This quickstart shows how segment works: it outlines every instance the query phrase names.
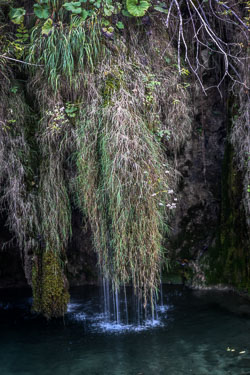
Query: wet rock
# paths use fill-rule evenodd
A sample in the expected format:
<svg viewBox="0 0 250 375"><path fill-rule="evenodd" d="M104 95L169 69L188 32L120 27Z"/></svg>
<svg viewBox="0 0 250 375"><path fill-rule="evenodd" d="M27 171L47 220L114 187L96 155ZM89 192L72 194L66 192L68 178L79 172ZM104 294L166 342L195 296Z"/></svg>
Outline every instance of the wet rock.
<svg viewBox="0 0 250 375"><path fill-rule="evenodd" d="M216 229L218 225L220 212L222 167L224 154L226 133L225 112L225 107L216 90L207 97L206 97L197 89L197 95L194 100L195 111L193 126L192 136L186 143L177 159L177 167L182 177L180 181L178 196L179 196L173 228L173 234L171 240L173 250L181 257L191 259L195 259L200 256L204 249L208 249L216 235Z"/></svg>

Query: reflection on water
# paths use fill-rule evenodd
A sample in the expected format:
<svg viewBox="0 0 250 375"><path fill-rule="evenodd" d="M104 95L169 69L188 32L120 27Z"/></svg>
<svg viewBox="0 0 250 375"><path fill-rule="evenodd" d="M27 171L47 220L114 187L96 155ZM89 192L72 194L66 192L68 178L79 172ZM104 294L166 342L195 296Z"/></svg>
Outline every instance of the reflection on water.
<svg viewBox="0 0 250 375"><path fill-rule="evenodd" d="M128 320L123 308L119 310L119 323L116 319L107 320L98 288L90 287L78 288L72 291L72 299L64 320L48 322L29 313L31 301L29 292L9 292L0 291L0 375L7 375L67 375L185 375L189 374L200 375L250 375L250 317L238 315L231 312L239 302L236 297L228 294L189 291L174 287L166 286L163 290L163 304L157 307L157 319L140 319L140 324L136 324L136 317L131 318L132 312L128 294ZM121 306L127 305L121 302Z"/></svg>

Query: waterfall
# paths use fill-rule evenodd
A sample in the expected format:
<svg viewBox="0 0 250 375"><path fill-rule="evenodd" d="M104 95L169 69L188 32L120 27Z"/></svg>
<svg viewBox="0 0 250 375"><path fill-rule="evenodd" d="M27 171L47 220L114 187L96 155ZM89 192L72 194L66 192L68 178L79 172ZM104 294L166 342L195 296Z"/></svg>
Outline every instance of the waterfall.
<svg viewBox="0 0 250 375"><path fill-rule="evenodd" d="M150 300L145 307L142 299L137 291L135 290L130 291L131 287L124 284L122 288L118 288L108 277L102 277L102 302L105 321L111 323L127 325L132 324L138 326L142 326L146 322L152 321L153 324L158 318L158 312L163 306L163 297L162 284L160 284L159 293L154 292L152 295L152 304Z"/></svg>

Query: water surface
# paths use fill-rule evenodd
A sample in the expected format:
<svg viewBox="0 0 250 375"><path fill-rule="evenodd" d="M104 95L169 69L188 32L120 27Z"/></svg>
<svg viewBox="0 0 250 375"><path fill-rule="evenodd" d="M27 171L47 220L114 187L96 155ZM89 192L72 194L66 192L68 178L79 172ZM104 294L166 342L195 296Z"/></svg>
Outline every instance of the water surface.
<svg viewBox="0 0 250 375"><path fill-rule="evenodd" d="M29 291L0 291L0 375L155 375L250 375L250 318L233 312L240 301L229 293L201 292L186 290L180 287L165 286L163 290L163 305L158 307L157 319L142 320L139 325L132 319L119 323L107 322L103 314L101 301L98 288L86 287L74 289L69 310L64 320L52 321L48 322L30 313L31 300Z"/></svg>

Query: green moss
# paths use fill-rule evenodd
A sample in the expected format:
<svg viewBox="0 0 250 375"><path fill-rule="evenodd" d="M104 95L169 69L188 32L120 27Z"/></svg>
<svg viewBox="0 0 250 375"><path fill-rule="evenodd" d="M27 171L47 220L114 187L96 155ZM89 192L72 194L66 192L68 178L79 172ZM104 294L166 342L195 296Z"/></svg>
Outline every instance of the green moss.
<svg viewBox="0 0 250 375"><path fill-rule="evenodd" d="M105 107L112 104L112 97L114 93L120 89L122 78L122 72L116 71L115 71L111 73L108 73L105 80L104 85L102 92L103 102L103 107Z"/></svg>
<svg viewBox="0 0 250 375"><path fill-rule="evenodd" d="M69 301L69 296L66 279L63 272L60 258L57 252L47 251L35 258L33 266L33 296L34 300L33 305L33 310L36 312L41 313L47 318L58 317L63 316L67 309L67 305Z"/></svg>
<svg viewBox="0 0 250 375"><path fill-rule="evenodd" d="M217 240L215 246L210 249L209 269L206 274L208 283L212 284L216 284L220 283L232 285L238 289L250 292L250 269L249 252L247 234L247 230L245 222L245 216L241 206L242 188L240 172L236 170L234 159L234 152L232 146L228 143L226 147L223 170L222 183L222 202L220 224L217 235Z"/></svg>

